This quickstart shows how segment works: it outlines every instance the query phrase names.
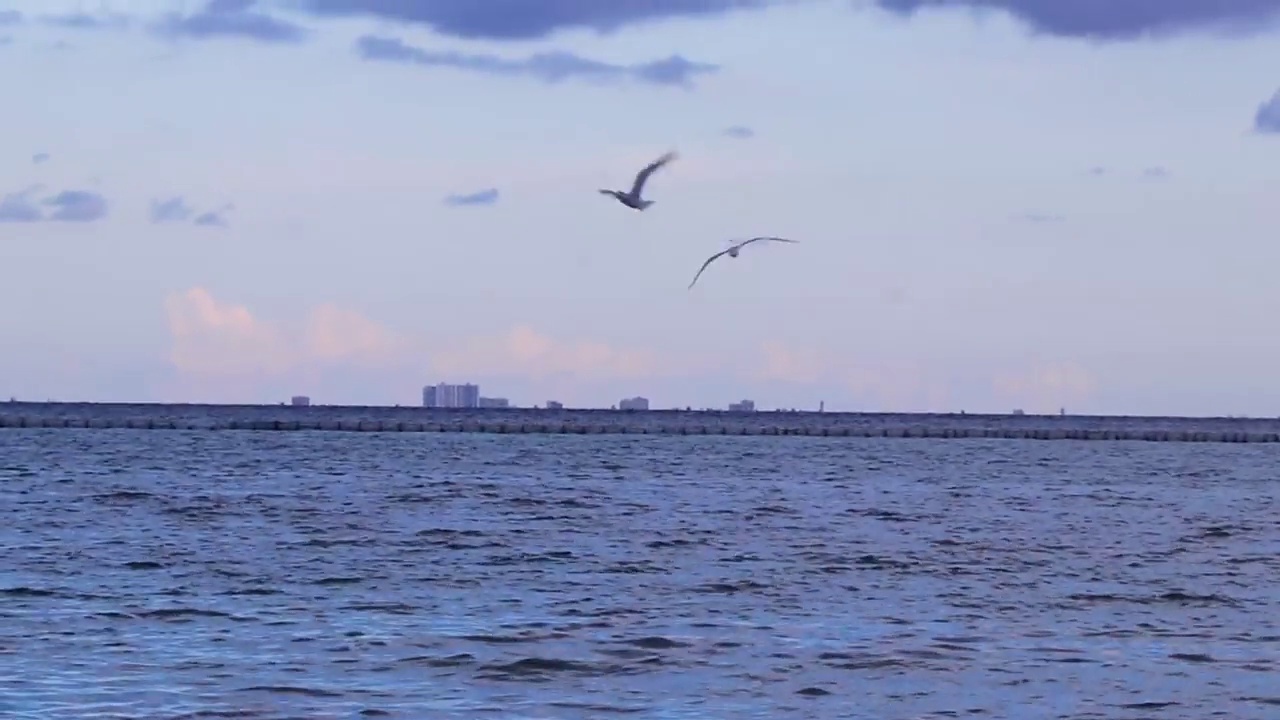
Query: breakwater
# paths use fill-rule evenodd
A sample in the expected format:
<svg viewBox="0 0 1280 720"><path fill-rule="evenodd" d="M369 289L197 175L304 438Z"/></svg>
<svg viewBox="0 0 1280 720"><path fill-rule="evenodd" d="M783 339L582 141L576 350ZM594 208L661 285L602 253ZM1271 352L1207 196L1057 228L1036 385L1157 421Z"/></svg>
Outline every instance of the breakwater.
<svg viewBox="0 0 1280 720"><path fill-rule="evenodd" d="M455 410L402 407L351 407L225 406L134 404L1 403L0 428L176 430L197 431L275 431L536 434L629 434L845 437L855 438L1006 439L1102 441L1280 443L1280 420L1231 418L1167 418L1005 415L817 413L770 412L555 410L513 409Z"/></svg>

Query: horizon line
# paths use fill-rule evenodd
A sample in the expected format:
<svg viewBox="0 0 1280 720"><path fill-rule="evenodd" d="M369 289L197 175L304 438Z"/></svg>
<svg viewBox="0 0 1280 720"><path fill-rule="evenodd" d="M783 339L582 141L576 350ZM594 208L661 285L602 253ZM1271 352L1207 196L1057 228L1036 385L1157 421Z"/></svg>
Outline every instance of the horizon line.
<svg viewBox="0 0 1280 720"><path fill-rule="evenodd" d="M164 402L160 401L37 401L12 398L0 403L0 407L17 405L38 406L85 406L223 408L260 408L287 409L300 412L314 409L391 410L504 413L527 412L552 413L579 413L584 412L626 414L656 413L715 414L748 415L752 414L850 416L895 416L993 418L1025 417L1030 418L1219 420L1280 420L1280 416L1214 415L1137 415L1097 413L1089 414L1006 412L928 411L842 411L838 410L760 409L746 411L710 408L672 408L624 409L603 407L566 407L554 408L519 406L497 407L426 407L419 405L354 405L313 403L302 406L292 405L286 401L271 403Z"/></svg>

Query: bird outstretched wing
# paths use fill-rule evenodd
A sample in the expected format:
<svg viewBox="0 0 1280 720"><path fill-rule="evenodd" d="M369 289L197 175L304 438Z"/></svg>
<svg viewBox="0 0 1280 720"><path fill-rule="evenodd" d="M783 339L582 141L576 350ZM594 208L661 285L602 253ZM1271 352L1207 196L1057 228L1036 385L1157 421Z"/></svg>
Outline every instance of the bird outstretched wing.
<svg viewBox="0 0 1280 720"><path fill-rule="evenodd" d="M695 275L688 287L691 289L697 281L705 269L715 260L722 256L731 252L734 248L740 246L734 246L714 254L705 261Z"/></svg>
<svg viewBox="0 0 1280 720"><path fill-rule="evenodd" d="M752 243L759 241L771 241L789 243L797 244L799 241L779 237L769 236L762 236L760 237L754 237L741 243L740 247Z"/></svg>
<svg viewBox="0 0 1280 720"><path fill-rule="evenodd" d="M636 175L631 193L637 197L640 195L644 185L651 174L672 160L676 159L677 155L673 150L666 153L656 160L644 168Z"/></svg>

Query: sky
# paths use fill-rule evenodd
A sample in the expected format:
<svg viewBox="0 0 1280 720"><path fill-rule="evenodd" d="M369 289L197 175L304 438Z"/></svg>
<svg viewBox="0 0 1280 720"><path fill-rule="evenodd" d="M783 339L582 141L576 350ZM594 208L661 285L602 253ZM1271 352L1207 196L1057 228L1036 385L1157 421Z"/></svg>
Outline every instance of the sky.
<svg viewBox="0 0 1280 720"><path fill-rule="evenodd" d="M638 394L657 407L721 407L747 397L763 408L892 411L1280 416L1280 280L1280 0L379 0L0 0L0 66L5 68L4 132L0 136L0 396L27 400L275 403L303 393L319 404L420 404L423 384L467 381L514 403L606 407ZM639 168L672 149L679 157L649 178L647 211L631 210L598 189L627 189ZM713 263L691 290L687 285L706 257L756 234L794 238L798 244L758 243Z"/></svg>

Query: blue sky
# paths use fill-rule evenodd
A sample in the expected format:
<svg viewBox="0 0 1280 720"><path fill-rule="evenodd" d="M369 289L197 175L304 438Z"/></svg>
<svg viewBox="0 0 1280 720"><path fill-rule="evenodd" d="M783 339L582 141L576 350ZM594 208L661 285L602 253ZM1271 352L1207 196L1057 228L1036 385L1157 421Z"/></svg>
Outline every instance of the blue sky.
<svg viewBox="0 0 1280 720"><path fill-rule="evenodd" d="M1280 415L1277 221L1280 216L1280 0L1077 0L793 0L399 0L61 2L0 0L0 61L6 69L5 133L0 134L0 302L0 394L25 399L274 402L302 392L324 403L416 404L423 383L478 381L485 395L601 407L638 393L657 406L721 406L748 396L764 407L896 410ZM634 212L596 190L627 187L638 168L673 148L680 157L651 178L648 211ZM765 233L797 239L800 245L756 245L711 266L691 291L685 288L703 260L733 239Z"/></svg>

